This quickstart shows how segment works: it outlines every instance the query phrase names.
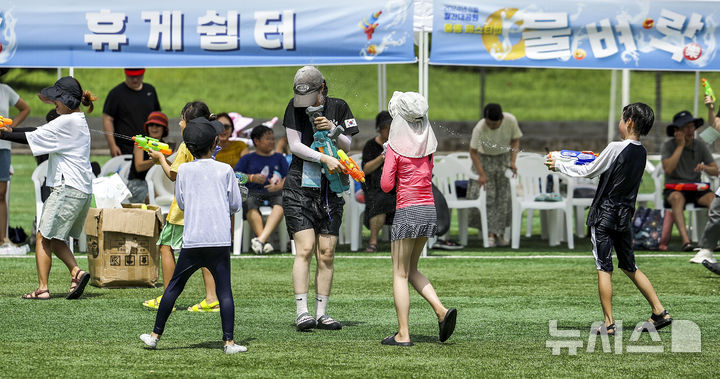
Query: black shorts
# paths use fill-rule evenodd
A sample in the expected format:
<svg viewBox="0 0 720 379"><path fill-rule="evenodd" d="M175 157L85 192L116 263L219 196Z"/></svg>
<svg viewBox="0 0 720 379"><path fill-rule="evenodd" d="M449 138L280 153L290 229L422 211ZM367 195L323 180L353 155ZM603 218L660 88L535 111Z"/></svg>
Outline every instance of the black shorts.
<svg viewBox="0 0 720 379"><path fill-rule="evenodd" d="M691 204L698 205L697 201L708 193L712 192L707 190L703 191L676 191L672 189L664 189L663 193L664 207L667 208L671 208L671 206L667 200L668 196L673 192L680 192L684 197L687 204Z"/></svg>
<svg viewBox="0 0 720 379"><path fill-rule="evenodd" d="M612 253L614 249L618 259L618 268L634 273L637 269L635 262L634 252L632 248L632 230L618 231L601 226L595 226L591 228L591 239L593 247L593 254L595 258L597 269L608 272L613 272Z"/></svg>
<svg viewBox="0 0 720 379"><path fill-rule="evenodd" d="M299 177L294 181L289 173L284 186L282 200L287 230L291 237L297 232L309 229L313 229L317 235L322 234L338 236L343 219L344 198L330 191L328 192L327 180L323 177L322 184L322 190L299 187Z"/></svg>
<svg viewBox="0 0 720 379"><path fill-rule="evenodd" d="M282 192L280 191L269 193L271 192L252 192L252 191L248 193L248 197L246 201L247 210L255 209L259 209L260 206L264 206L266 205L272 207L276 205L282 205Z"/></svg>

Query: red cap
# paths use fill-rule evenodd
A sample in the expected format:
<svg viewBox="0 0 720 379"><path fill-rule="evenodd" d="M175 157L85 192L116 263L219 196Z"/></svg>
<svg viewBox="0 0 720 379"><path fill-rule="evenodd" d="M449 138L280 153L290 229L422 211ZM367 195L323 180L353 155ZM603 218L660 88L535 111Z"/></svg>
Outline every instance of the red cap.
<svg viewBox="0 0 720 379"><path fill-rule="evenodd" d="M126 75L131 76L139 76L144 74L145 73L145 69L143 68L127 68L124 70Z"/></svg>

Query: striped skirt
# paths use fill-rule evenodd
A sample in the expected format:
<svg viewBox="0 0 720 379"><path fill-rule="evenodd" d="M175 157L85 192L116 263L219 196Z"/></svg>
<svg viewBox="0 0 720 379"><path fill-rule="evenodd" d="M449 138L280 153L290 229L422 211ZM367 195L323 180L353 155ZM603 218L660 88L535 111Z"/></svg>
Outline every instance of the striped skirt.
<svg viewBox="0 0 720 379"><path fill-rule="evenodd" d="M415 205L397 209L396 211L391 231L391 239L392 241L410 238L427 237L434 237L437 230L437 215L435 205Z"/></svg>

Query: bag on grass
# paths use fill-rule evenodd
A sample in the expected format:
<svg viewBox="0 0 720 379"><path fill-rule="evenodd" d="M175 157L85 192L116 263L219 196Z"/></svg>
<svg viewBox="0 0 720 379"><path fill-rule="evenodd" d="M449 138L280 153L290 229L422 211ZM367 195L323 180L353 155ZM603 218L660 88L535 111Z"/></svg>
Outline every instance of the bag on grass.
<svg viewBox="0 0 720 379"><path fill-rule="evenodd" d="M642 250L658 250L662 234L663 221L664 213L662 209L652 209L640 207L636 210L632 223L631 228L633 236L633 249Z"/></svg>

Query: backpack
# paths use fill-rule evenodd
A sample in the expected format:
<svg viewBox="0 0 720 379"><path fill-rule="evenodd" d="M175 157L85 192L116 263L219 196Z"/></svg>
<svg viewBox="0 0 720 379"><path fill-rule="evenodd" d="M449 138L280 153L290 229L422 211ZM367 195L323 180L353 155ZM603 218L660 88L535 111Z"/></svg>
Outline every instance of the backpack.
<svg viewBox="0 0 720 379"><path fill-rule="evenodd" d="M633 250L658 250L660 242L662 236L662 232L664 213L662 209L652 209L640 207L636 211L632 223L631 228L633 239L632 244Z"/></svg>
<svg viewBox="0 0 720 379"><path fill-rule="evenodd" d="M436 209L437 219L436 221L437 225L437 230L436 235L441 236L447 233L450 228L450 211L448 207L447 203L444 197L439 188L432 184L432 188L435 205Z"/></svg>

